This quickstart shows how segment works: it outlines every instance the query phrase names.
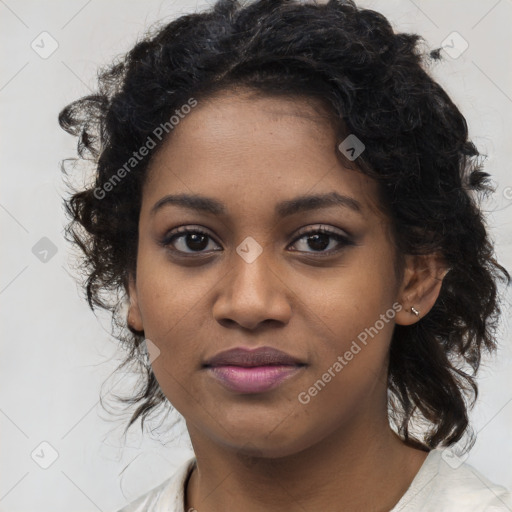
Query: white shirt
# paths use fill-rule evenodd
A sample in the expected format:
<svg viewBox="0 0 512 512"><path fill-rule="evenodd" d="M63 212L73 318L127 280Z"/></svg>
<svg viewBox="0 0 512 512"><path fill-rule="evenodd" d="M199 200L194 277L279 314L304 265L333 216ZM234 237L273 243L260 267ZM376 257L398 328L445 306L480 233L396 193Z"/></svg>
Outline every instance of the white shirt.
<svg viewBox="0 0 512 512"><path fill-rule="evenodd" d="M390 512L512 512L512 494L506 489L491 482L468 463L450 465L442 458L443 448L438 448L430 451L406 492ZM196 462L194 456L180 466L173 476L123 508L117 512L186 512L184 506L185 484Z"/></svg>

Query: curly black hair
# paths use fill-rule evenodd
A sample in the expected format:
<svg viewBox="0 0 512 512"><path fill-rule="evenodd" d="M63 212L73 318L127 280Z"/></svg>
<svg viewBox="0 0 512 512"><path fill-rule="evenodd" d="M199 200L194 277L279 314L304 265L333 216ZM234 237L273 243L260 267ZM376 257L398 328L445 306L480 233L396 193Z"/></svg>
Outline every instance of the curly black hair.
<svg viewBox="0 0 512 512"><path fill-rule="evenodd" d="M142 333L127 325L125 308L130 274L135 276L141 196L148 166L158 149L145 158L138 158L138 150L150 142L159 147L166 134L173 130L169 117L219 91L245 87L261 95L313 98L325 105L341 137L352 134L365 143L365 150L353 163L357 169L377 180L381 201L392 222L394 242L401 255L440 252L451 270L444 279L438 299L429 313L411 326L396 325L391 342L388 375L389 415L405 442L430 449L455 444L470 429L468 414L478 395L476 376L483 351L494 352L500 310L499 280L510 284L510 274L497 261L478 200L492 191L489 174L483 171L477 148L469 139L465 118L440 85L427 73L427 65L440 58L440 50L421 50L422 36L395 32L387 19L376 11L358 8L352 0L331 0L323 4L278 0L259 0L241 3L237 0L219 0L209 10L185 15L146 34L131 50L98 73L98 91L66 106L59 114L60 127L78 138L78 158L64 160L62 167L66 175L68 161L90 161L94 167L94 182L80 189L72 188L64 203L70 221L66 228L66 238L82 250L82 275L89 307L109 310L116 338L129 350L123 364L136 364L140 372L139 388L129 397L120 400L136 406L126 430L140 417L143 429L147 414L167 402L152 371ZM420 437L410 433L417 414L427 425Z"/></svg>

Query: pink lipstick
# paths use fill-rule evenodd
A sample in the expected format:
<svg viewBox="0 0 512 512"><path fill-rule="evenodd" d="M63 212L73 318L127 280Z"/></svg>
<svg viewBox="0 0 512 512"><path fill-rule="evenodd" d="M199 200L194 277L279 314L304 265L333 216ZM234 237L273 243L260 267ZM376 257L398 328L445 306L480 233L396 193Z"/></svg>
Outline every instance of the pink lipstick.
<svg viewBox="0 0 512 512"><path fill-rule="evenodd" d="M304 368L305 364L286 353L270 347L261 347L253 350L241 348L232 349L218 354L206 362L204 366L212 377L229 390L240 393L260 393L273 389L287 379L292 377Z"/></svg>

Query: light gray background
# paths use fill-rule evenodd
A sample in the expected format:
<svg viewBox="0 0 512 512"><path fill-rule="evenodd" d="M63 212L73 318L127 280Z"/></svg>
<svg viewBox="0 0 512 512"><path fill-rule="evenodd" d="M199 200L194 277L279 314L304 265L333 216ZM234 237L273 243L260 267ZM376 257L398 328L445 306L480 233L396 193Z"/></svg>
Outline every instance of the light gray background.
<svg viewBox="0 0 512 512"><path fill-rule="evenodd" d="M97 68L128 49L151 24L160 19L168 20L207 4L194 1L132 0L70 0L64 1L0 0L0 97L2 128L0 140L1 172L0 215L2 246L0 285L0 312L2 324L2 354L0 358L0 511L112 511L167 478L181 462L192 455L186 433L180 428L177 439L165 447L157 440L144 439L134 429L125 446L120 438L122 424L112 422L98 404L100 392L108 394L110 387L100 387L115 366L119 354L106 316L95 317L82 299L70 274L70 249L63 239L64 216L60 198L64 190L58 161L74 155L76 140L59 129L56 118L62 106L94 89ZM426 0L364 0L358 4L384 13L398 31L422 33L430 47L438 47L455 30L470 44L464 54L435 65L432 71L466 116L473 141L488 158L486 166L498 188L494 199L487 202L490 226L502 264L512 270L511 188L511 166L512 74L511 0ZM479 438L467 461L495 482L512 488L512 358L509 309L503 323L498 357L484 362L479 380L481 398L470 416ZM45 236L55 245L58 252L43 263L31 250ZM48 469L42 469L30 456L35 448L41 462L51 456L51 449L39 446L46 440L60 455ZM48 51L51 41L42 32L47 31L58 43L57 51L45 59L30 47L33 40Z"/></svg>

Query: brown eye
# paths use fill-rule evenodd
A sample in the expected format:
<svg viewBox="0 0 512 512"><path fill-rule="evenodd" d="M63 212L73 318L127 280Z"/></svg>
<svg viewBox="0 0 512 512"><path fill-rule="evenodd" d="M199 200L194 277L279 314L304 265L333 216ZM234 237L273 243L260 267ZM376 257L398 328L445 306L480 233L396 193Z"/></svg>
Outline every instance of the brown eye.
<svg viewBox="0 0 512 512"><path fill-rule="evenodd" d="M354 243L346 236L328 229L321 227L303 233L295 240L294 245L296 245L298 241L304 240L302 247L298 252L304 252L312 254L316 253L323 254L332 254L337 252L347 246L354 245ZM325 251L332 245L336 247ZM307 249L312 249L312 251L308 251Z"/></svg>
<svg viewBox="0 0 512 512"><path fill-rule="evenodd" d="M168 234L162 242L162 245L166 247L172 246L173 249L179 252L191 254L195 253L210 252L206 250L212 240L211 236L207 233L198 229L183 228L178 231ZM209 248L211 250L218 250Z"/></svg>

